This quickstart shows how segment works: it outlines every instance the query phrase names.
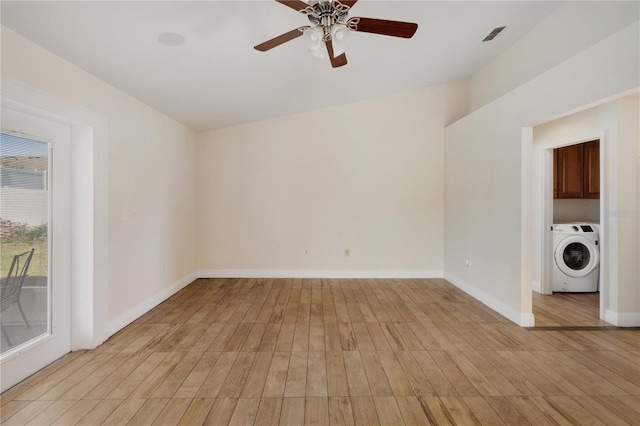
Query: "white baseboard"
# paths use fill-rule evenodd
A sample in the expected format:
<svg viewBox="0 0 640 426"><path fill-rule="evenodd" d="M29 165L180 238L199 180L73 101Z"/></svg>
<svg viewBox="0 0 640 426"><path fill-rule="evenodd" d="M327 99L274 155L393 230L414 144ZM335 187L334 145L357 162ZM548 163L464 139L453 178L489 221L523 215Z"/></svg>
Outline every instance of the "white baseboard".
<svg viewBox="0 0 640 426"><path fill-rule="evenodd" d="M170 286L152 296L110 321L109 321L107 329L108 337L114 334L149 311L198 278L197 271L194 271Z"/></svg>
<svg viewBox="0 0 640 426"><path fill-rule="evenodd" d="M538 293L542 293L541 287L541 283L533 281L532 282L532 290Z"/></svg>
<svg viewBox="0 0 640 426"><path fill-rule="evenodd" d="M604 320L609 323L619 327L640 327L640 313L622 314L612 311L606 309Z"/></svg>
<svg viewBox="0 0 640 426"><path fill-rule="evenodd" d="M534 316L532 313L526 314L519 312L499 301L490 295L467 283L461 279L449 273L445 273L444 278L451 283L463 291L481 302L490 308L522 327L530 327L534 326Z"/></svg>
<svg viewBox="0 0 640 426"><path fill-rule="evenodd" d="M522 327L534 327L535 325L535 318L533 313L526 314L521 312L520 317L520 321L519 325Z"/></svg>
<svg viewBox="0 0 640 426"><path fill-rule="evenodd" d="M255 270L251 269L247 270L237 269L202 269L198 271L198 278L334 278L338 279L359 278L398 279L407 278L419 279L430 278L443 278L443 270L302 270Z"/></svg>

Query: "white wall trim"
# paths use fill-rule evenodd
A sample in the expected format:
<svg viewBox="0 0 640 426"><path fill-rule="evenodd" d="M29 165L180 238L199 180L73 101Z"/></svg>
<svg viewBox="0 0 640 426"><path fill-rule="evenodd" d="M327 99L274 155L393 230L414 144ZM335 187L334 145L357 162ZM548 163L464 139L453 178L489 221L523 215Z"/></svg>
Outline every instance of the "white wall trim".
<svg viewBox="0 0 640 426"><path fill-rule="evenodd" d="M111 336L131 323L164 301L183 288L190 284L198 278L198 272L194 271L173 284L157 293L153 296L146 299L132 308L110 321L107 328L108 335Z"/></svg>
<svg viewBox="0 0 640 426"><path fill-rule="evenodd" d="M522 327L534 327L535 325L535 318L533 313L522 313L520 316L520 321L519 325Z"/></svg>
<svg viewBox="0 0 640 426"><path fill-rule="evenodd" d="M445 272L444 277L445 279L463 291L513 322L523 327L532 327L534 324L534 317L532 313L526 313L522 314L496 299L487 293L451 274Z"/></svg>
<svg viewBox="0 0 640 426"><path fill-rule="evenodd" d="M522 326L529 321L529 316L533 317L533 298L531 286L532 282L533 274L532 270L533 266L533 216L532 212L533 200L533 173L532 169L533 137L533 127L521 127L521 200L520 205L521 231L520 240L521 244L520 263L521 267L520 272L521 291L520 298L520 308L521 316L518 323Z"/></svg>
<svg viewBox="0 0 640 426"><path fill-rule="evenodd" d="M360 278L397 279L443 278L443 270L271 270L269 269L265 270L251 269L247 270L241 269L202 269L198 271L198 278L337 278Z"/></svg>
<svg viewBox="0 0 640 426"><path fill-rule="evenodd" d="M619 327L640 327L640 313L621 314L610 310L605 310L604 320L609 323Z"/></svg>
<svg viewBox="0 0 640 426"><path fill-rule="evenodd" d="M536 292L539 293L541 293L541 285L539 282L533 281L532 282L531 289Z"/></svg>
<svg viewBox="0 0 640 426"><path fill-rule="evenodd" d="M86 167L81 178L93 180L87 194L92 198L83 202L83 208L91 209L89 220L82 229L75 230L86 235L89 240L81 247L72 248L72 259L85 263L84 272L81 277L82 282L72 282L71 291L72 310L71 337L71 349L91 349L103 342L108 336L106 332L108 275L108 164L108 118L101 114L3 77L1 81L2 93L2 105L56 122L70 126L72 130L72 144L83 143L91 143L92 147L84 152L91 165ZM78 327L78 321L84 321L83 327Z"/></svg>

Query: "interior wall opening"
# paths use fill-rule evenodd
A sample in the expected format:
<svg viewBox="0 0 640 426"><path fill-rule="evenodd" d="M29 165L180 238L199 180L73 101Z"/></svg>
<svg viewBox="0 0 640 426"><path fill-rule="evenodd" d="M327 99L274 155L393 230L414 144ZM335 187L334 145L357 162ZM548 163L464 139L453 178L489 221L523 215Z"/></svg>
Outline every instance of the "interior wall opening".
<svg viewBox="0 0 640 426"><path fill-rule="evenodd" d="M543 188L541 232L546 243L542 245L541 260L542 271L540 285L533 288L533 308L537 326L599 326L607 324L602 321L600 305L603 291L600 272L602 245L600 236L601 224L600 180L602 175L600 159L601 137L588 138L589 140L555 142L544 150Z"/></svg>

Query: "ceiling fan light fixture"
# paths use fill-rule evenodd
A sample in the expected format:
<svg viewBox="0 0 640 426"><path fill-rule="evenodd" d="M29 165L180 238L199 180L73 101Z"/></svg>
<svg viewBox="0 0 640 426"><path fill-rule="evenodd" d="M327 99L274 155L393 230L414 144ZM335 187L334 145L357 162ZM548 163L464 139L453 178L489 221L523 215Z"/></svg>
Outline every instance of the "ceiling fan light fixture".
<svg viewBox="0 0 640 426"><path fill-rule="evenodd" d="M344 53L345 54L346 46L349 41L351 33L350 29L346 26L341 24L336 24L331 27L331 38L333 45L334 58Z"/></svg>
<svg viewBox="0 0 640 426"><path fill-rule="evenodd" d="M324 48L324 33L321 27L315 26L317 27L311 27L304 30L304 37L308 48L314 56L321 58L325 58L323 46Z"/></svg>
<svg viewBox="0 0 640 426"><path fill-rule="evenodd" d="M286 0L275 0L279 3L289 7L306 16L311 25L297 28L253 47L257 50L264 52L303 35L307 46L313 55L322 58L326 57L325 49L330 57L331 67L336 68L341 67L347 64L345 52L347 43L351 32L361 32L405 38L412 38L419 25L415 23L380 19L356 17L349 18L348 13L358 0Z"/></svg>
<svg viewBox="0 0 640 426"><path fill-rule="evenodd" d="M325 59L327 56L325 50L326 49L318 48L320 49L312 50L311 51L312 55L320 59Z"/></svg>

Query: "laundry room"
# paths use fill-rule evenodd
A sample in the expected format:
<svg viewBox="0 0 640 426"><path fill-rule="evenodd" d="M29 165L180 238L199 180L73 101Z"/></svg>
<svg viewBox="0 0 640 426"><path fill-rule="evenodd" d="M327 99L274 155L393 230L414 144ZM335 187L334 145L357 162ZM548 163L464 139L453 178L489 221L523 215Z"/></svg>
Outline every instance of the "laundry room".
<svg viewBox="0 0 640 426"><path fill-rule="evenodd" d="M614 293L614 287L627 283L615 282L617 277L607 271L611 257L625 256L619 249L621 243L608 240L613 226L623 226L626 222L609 214L618 207L616 203L617 194L630 183L636 187L638 177L633 175L633 170L616 167L624 161L623 152L638 148L628 136L637 114L639 98L637 92L534 127L533 164L533 235L534 247L533 270L533 305L536 325L559 326L598 326L609 325L606 320L609 295ZM629 236L637 238L638 230L630 230ZM632 180L622 178L628 172Z"/></svg>
<svg viewBox="0 0 640 426"><path fill-rule="evenodd" d="M598 291L599 277L599 236L600 220L600 158L599 153L600 139L595 139L590 141L554 148L552 169L553 175L553 235L552 292L557 293L594 293ZM586 303L596 297L585 295L577 299Z"/></svg>

